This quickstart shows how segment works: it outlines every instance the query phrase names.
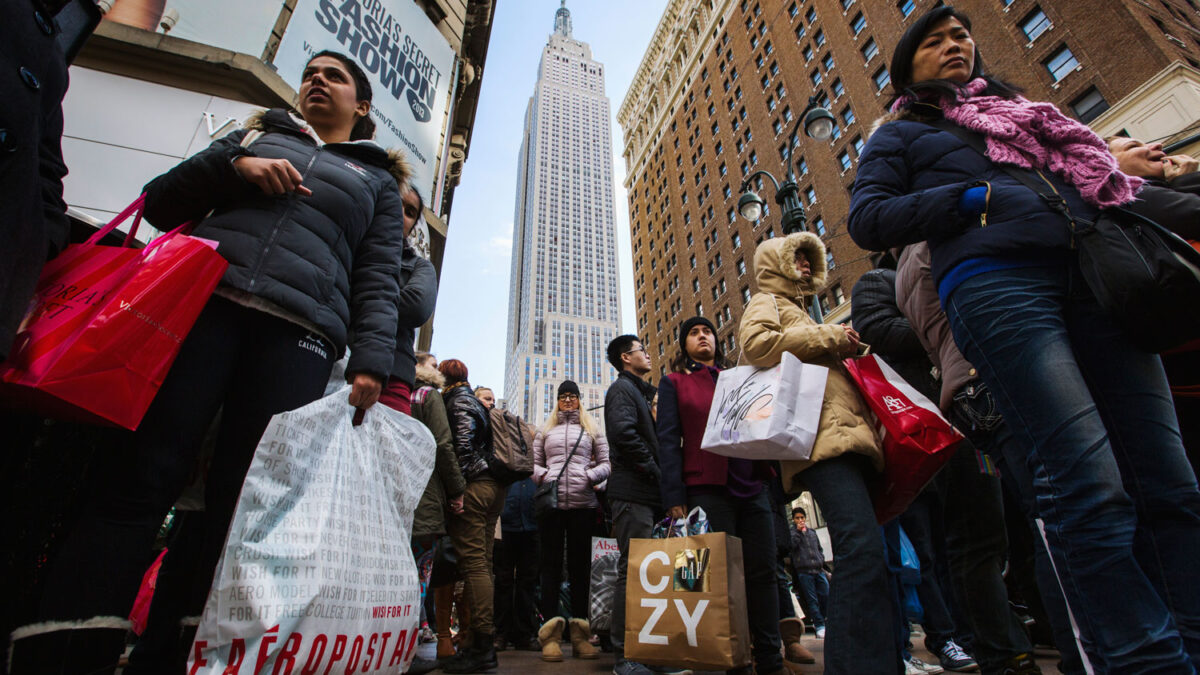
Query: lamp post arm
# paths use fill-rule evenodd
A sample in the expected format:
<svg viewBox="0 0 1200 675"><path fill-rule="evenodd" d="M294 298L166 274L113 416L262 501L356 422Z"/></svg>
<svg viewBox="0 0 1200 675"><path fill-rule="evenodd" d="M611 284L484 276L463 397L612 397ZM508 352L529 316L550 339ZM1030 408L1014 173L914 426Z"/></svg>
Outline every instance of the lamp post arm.
<svg viewBox="0 0 1200 675"><path fill-rule="evenodd" d="M818 97L814 93L809 99L805 108L797 117L796 121L792 128L788 138L785 165L785 181L795 182L794 168L792 164L792 149L794 148L799 130L809 112L818 106Z"/></svg>
<svg viewBox="0 0 1200 675"><path fill-rule="evenodd" d="M780 189L780 183L772 174L765 170L757 170L749 175L744 180L738 190L739 193L745 192L749 187L754 178L761 176L766 176L774 186L776 193L778 193Z"/></svg>

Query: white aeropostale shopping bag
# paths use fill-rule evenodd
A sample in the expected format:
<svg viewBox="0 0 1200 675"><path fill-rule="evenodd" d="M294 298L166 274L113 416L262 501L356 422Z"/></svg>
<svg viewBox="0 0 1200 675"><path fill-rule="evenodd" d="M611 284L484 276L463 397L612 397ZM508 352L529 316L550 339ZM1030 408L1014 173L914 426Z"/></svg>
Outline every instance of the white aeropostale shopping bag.
<svg viewBox="0 0 1200 675"><path fill-rule="evenodd" d="M246 477L189 660L189 674L400 673L411 663L418 634L420 585L409 543L413 514L432 472L436 443L424 424L381 404L371 407L360 426L352 426L355 409L347 404L349 386L301 408L274 416L263 436Z"/></svg>
<svg viewBox="0 0 1200 675"><path fill-rule="evenodd" d="M828 372L828 368L802 362L790 353L784 352L780 364L771 368L740 366L722 371L719 376L701 445L703 450L726 456L750 459L785 460L805 460L810 457L817 433Z"/></svg>

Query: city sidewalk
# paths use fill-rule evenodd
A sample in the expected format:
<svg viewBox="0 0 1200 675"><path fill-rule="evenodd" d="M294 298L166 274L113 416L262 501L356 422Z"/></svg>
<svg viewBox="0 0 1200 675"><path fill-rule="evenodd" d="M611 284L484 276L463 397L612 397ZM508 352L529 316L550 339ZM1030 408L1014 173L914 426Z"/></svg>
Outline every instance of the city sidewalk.
<svg viewBox="0 0 1200 675"><path fill-rule="evenodd" d="M569 643L563 643L564 661L559 663L547 663L540 660L540 652L508 650L498 653L499 668L496 673L528 675L574 675L578 673L610 673L613 666L613 657L611 653L602 653L599 659L590 661L572 659ZM804 640L804 645L817 657L817 663L798 667L797 672L807 675L819 675L823 669L822 663L824 642L809 635ZM1057 652L1049 651L1038 651L1037 658L1038 664L1045 675L1061 675L1056 666L1058 659ZM913 652L919 658L929 663L936 663L936 658L922 648ZM915 647L919 647L920 640L914 635L913 642ZM697 671L697 675L711 675Z"/></svg>

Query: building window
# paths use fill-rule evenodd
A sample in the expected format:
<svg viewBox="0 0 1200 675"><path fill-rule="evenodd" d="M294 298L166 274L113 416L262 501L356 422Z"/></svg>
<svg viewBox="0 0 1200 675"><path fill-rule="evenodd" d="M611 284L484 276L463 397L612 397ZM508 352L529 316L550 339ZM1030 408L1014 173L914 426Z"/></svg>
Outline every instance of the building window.
<svg viewBox="0 0 1200 675"><path fill-rule="evenodd" d="M806 23L811 24L816 21L817 17L815 9L816 8L810 7L806 14Z"/></svg>
<svg viewBox="0 0 1200 675"><path fill-rule="evenodd" d="M834 60L831 53L826 53L822 59L822 65L827 72L834 68Z"/></svg>
<svg viewBox="0 0 1200 675"><path fill-rule="evenodd" d="M861 49L865 61L870 62L871 59L878 54L878 48L873 38L870 38Z"/></svg>
<svg viewBox="0 0 1200 675"><path fill-rule="evenodd" d="M1059 82L1080 65L1069 48L1064 44L1057 49L1050 57L1043 61L1043 65L1046 67L1054 82Z"/></svg>
<svg viewBox="0 0 1200 675"><path fill-rule="evenodd" d="M886 67L881 67L872 77L878 91L882 91L890 82L890 74Z"/></svg>
<svg viewBox="0 0 1200 675"><path fill-rule="evenodd" d="M793 2L788 8L789 17L794 19L798 15L799 9L797 3Z"/></svg>
<svg viewBox="0 0 1200 675"><path fill-rule="evenodd" d="M819 70L815 70L810 74L810 79L814 87L819 86L823 80L823 76L821 74Z"/></svg>
<svg viewBox="0 0 1200 675"><path fill-rule="evenodd" d="M806 63L811 61L814 56L814 53L811 46L806 45L802 51L804 57L806 61Z"/></svg>
<svg viewBox="0 0 1200 675"><path fill-rule="evenodd" d="M1041 9L1040 7L1035 7L1020 23L1020 27L1029 41L1032 42L1037 39L1040 35L1052 26L1051 22Z"/></svg>
<svg viewBox="0 0 1200 675"><path fill-rule="evenodd" d="M795 32L797 42L798 42L804 39L806 35L806 29L802 23L797 28Z"/></svg>
<svg viewBox="0 0 1200 675"><path fill-rule="evenodd" d="M845 89L844 85L840 79L835 79L831 86L835 99L840 97L845 94Z"/></svg>
<svg viewBox="0 0 1200 675"><path fill-rule="evenodd" d="M765 63L764 58L762 54L761 54L756 57L755 63L756 61L756 67L761 69Z"/></svg>
<svg viewBox="0 0 1200 675"><path fill-rule="evenodd" d="M781 135L783 130L783 126L780 120L775 120L773 123L773 129L775 136Z"/></svg>
<svg viewBox="0 0 1200 675"><path fill-rule="evenodd" d="M851 144L854 149L857 156L861 156L864 147L864 143L861 136L856 136L851 142Z"/></svg>
<svg viewBox="0 0 1200 675"><path fill-rule="evenodd" d="M739 277L744 276L746 271L746 267L743 259L739 259L736 264L736 269Z"/></svg>
<svg viewBox="0 0 1200 675"><path fill-rule="evenodd" d="M805 158L801 157L797 162L797 170L800 176L805 176L808 172L808 167Z"/></svg>
<svg viewBox="0 0 1200 675"><path fill-rule="evenodd" d="M840 284L836 284L832 287L831 291L833 295L835 303L835 306L839 306L845 302L845 298L844 293Z"/></svg>
<svg viewBox="0 0 1200 675"><path fill-rule="evenodd" d="M804 189L804 196L807 204L809 205L813 204L816 200L815 189L811 186Z"/></svg>
<svg viewBox="0 0 1200 675"><path fill-rule="evenodd" d="M1081 121L1086 124L1090 122L1103 113L1109 108L1109 104L1096 88L1093 86L1076 99L1070 105L1072 110Z"/></svg>
<svg viewBox="0 0 1200 675"><path fill-rule="evenodd" d="M847 151L843 150L838 156L838 161L841 166L843 171L849 170L852 164L851 159Z"/></svg>
<svg viewBox="0 0 1200 675"><path fill-rule="evenodd" d="M900 0L898 3L898 8L903 18L906 18L914 11L915 7L914 0Z"/></svg>
<svg viewBox="0 0 1200 675"><path fill-rule="evenodd" d="M860 12L851 20L851 27L854 34L856 36L865 28L866 22L862 13Z"/></svg>
<svg viewBox="0 0 1200 675"><path fill-rule="evenodd" d="M826 227L825 229L823 218L818 217L813 220L813 229L819 236L823 236L826 232Z"/></svg>
<svg viewBox="0 0 1200 675"><path fill-rule="evenodd" d="M846 126L853 124L856 120L852 107L848 106L842 111L841 115L843 122Z"/></svg>
<svg viewBox="0 0 1200 675"><path fill-rule="evenodd" d="M827 251L826 257L827 263L827 269L832 271L835 267L834 255L833 255L832 251Z"/></svg>
<svg viewBox="0 0 1200 675"><path fill-rule="evenodd" d="M735 232L731 238L732 245L735 250L740 247L740 235Z"/></svg>
<svg viewBox="0 0 1200 675"><path fill-rule="evenodd" d="M789 106L784 108L783 115L783 119L785 123L789 123L793 120L793 116Z"/></svg>
<svg viewBox="0 0 1200 675"><path fill-rule="evenodd" d="M818 31L814 37L814 41L817 47L819 48L824 46L826 41L823 31Z"/></svg>

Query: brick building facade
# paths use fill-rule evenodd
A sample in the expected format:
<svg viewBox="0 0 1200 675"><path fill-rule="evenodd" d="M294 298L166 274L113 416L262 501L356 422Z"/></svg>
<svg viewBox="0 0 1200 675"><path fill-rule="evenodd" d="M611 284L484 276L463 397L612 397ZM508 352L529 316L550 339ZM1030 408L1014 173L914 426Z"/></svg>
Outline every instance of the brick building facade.
<svg viewBox="0 0 1200 675"><path fill-rule="evenodd" d="M752 261L757 242L782 234L773 186L758 179L754 188L771 208L756 224L735 214L742 177L764 168L782 180L784 151L789 131L814 93L839 121L833 138L824 143L800 135L792 154L810 230L822 236L830 254L829 284L819 298L823 309L842 315L855 280L872 266L869 257L847 236L846 219L858 153L892 93L887 67L895 43L912 20L938 3L933 0L670 0L617 117L624 135L636 299L636 327L660 368L676 353L678 324L696 312L712 319L729 356L738 356L737 327L745 303L756 289ZM1024 87L1031 99L1053 101L1068 113L1089 122L1175 61L1200 69L1200 4L1195 0L1108 0L963 0L955 4L973 18L973 34L989 72Z"/></svg>

